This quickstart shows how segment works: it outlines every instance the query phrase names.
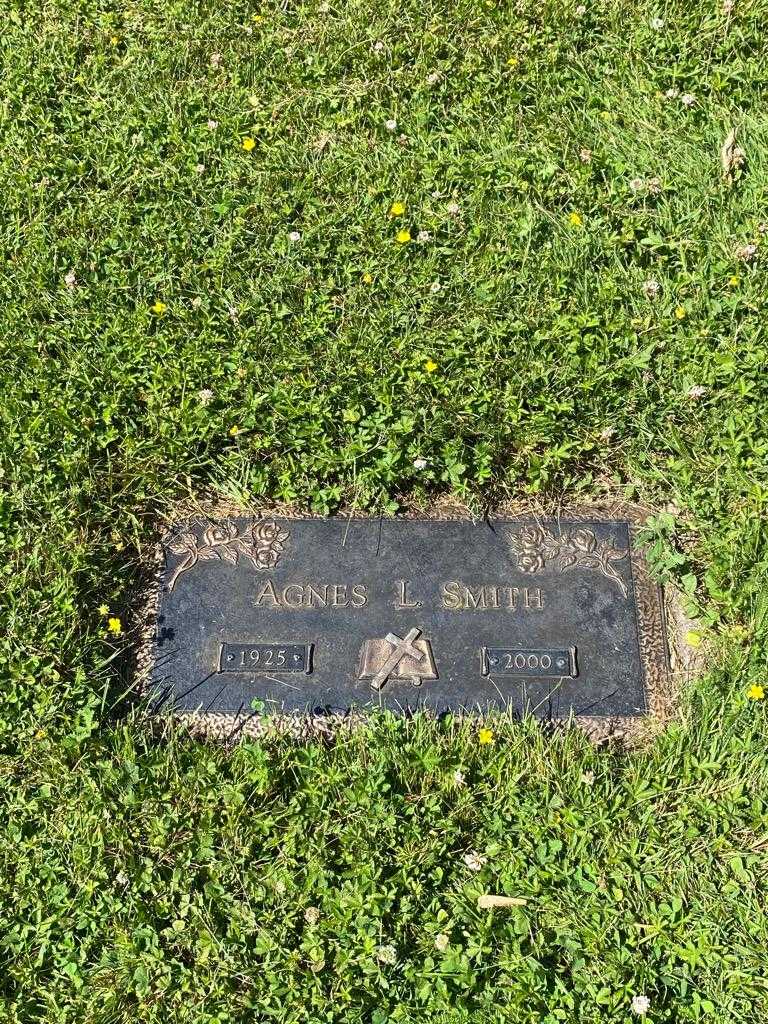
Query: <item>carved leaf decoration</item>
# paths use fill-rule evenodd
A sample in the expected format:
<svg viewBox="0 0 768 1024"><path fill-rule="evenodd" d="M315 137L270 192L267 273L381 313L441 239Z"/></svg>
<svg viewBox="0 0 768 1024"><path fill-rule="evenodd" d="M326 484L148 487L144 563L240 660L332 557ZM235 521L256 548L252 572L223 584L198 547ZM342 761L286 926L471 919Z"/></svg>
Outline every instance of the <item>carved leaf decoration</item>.
<svg viewBox="0 0 768 1024"><path fill-rule="evenodd" d="M589 554L590 555L583 555L578 561L579 567L587 569L596 569L600 568L601 564L600 558L598 556Z"/></svg>
<svg viewBox="0 0 768 1024"><path fill-rule="evenodd" d="M195 535L188 532L175 536L168 546L170 551L176 554L184 554L195 550L197 543Z"/></svg>
<svg viewBox="0 0 768 1024"><path fill-rule="evenodd" d="M556 538L549 536L543 541L541 549L542 553L546 559L552 559L557 557L560 552L561 548L560 542Z"/></svg>
<svg viewBox="0 0 768 1024"><path fill-rule="evenodd" d="M604 557L610 561L618 561L623 559L628 555L628 551L611 547L604 550Z"/></svg>
<svg viewBox="0 0 768 1024"><path fill-rule="evenodd" d="M198 551L198 557L203 560L220 559L220 549L211 547L201 547Z"/></svg>
<svg viewBox="0 0 768 1024"><path fill-rule="evenodd" d="M236 565L238 561L238 553L230 547L221 545L218 549L221 559L231 564Z"/></svg>
<svg viewBox="0 0 768 1024"><path fill-rule="evenodd" d="M168 549L175 554L184 555L185 559L177 565L168 582L168 590L172 591L179 577L194 567L199 560L222 560L232 565L237 565L240 555L247 557L255 569L261 572L272 570L277 566L290 532L281 528L273 521L262 521L241 536L232 520L222 525L211 524L203 533L202 543L192 531L181 534L169 542Z"/></svg>
<svg viewBox="0 0 768 1024"><path fill-rule="evenodd" d="M552 564L562 572L575 568L597 571L617 585L625 598L628 589L621 577L611 564L627 557L630 551L614 547L608 542L599 542L591 529L582 526L557 536L537 526L507 533L506 538L510 548L517 558L518 569L527 573L535 573Z"/></svg>

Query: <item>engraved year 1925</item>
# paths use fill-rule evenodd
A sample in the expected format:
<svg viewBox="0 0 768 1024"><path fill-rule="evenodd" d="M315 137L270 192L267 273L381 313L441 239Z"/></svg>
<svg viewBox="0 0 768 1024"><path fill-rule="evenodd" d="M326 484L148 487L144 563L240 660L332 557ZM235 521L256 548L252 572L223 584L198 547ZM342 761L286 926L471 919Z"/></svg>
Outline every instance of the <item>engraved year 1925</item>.
<svg viewBox="0 0 768 1024"><path fill-rule="evenodd" d="M311 673L312 644L246 643L222 643L219 657L219 672L261 672L277 674L290 672Z"/></svg>

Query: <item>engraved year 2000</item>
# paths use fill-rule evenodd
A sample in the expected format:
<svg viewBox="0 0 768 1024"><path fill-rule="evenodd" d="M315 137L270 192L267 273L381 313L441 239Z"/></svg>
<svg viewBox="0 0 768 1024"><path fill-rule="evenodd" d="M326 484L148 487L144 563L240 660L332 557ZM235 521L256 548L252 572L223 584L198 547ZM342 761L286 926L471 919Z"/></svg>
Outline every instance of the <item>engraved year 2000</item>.
<svg viewBox="0 0 768 1024"><path fill-rule="evenodd" d="M483 647L481 653L483 675L501 674L531 677L559 677L568 676L573 677L577 675L575 647L563 649L539 649Z"/></svg>

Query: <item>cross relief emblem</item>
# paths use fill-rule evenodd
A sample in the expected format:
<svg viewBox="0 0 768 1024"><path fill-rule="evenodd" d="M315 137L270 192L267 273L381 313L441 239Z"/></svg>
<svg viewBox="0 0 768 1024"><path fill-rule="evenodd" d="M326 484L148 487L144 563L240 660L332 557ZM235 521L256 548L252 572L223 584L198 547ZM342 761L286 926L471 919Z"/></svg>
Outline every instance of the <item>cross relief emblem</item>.
<svg viewBox="0 0 768 1024"><path fill-rule="evenodd" d="M382 640L369 640L364 643L361 654L359 678L369 678L372 690L380 691L390 678L408 680L415 686L420 686L423 680L438 678L430 641L421 638L421 629L413 627L402 637L390 632Z"/></svg>

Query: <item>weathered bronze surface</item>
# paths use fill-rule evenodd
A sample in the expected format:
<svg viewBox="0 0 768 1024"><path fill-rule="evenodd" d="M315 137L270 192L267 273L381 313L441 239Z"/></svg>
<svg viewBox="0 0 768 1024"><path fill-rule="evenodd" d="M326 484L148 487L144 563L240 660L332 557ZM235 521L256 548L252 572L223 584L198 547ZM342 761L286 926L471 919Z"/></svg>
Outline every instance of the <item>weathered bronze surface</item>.
<svg viewBox="0 0 768 1024"><path fill-rule="evenodd" d="M663 669L665 655L659 595L633 549L632 530L627 521L501 520L474 523L464 521L349 519L238 519L190 522L177 529L165 547L152 682L158 699L180 710L238 714L253 709L269 712L334 712L379 705L398 710L428 708L437 712L506 707L544 717L641 715L647 710L647 676Z"/></svg>

